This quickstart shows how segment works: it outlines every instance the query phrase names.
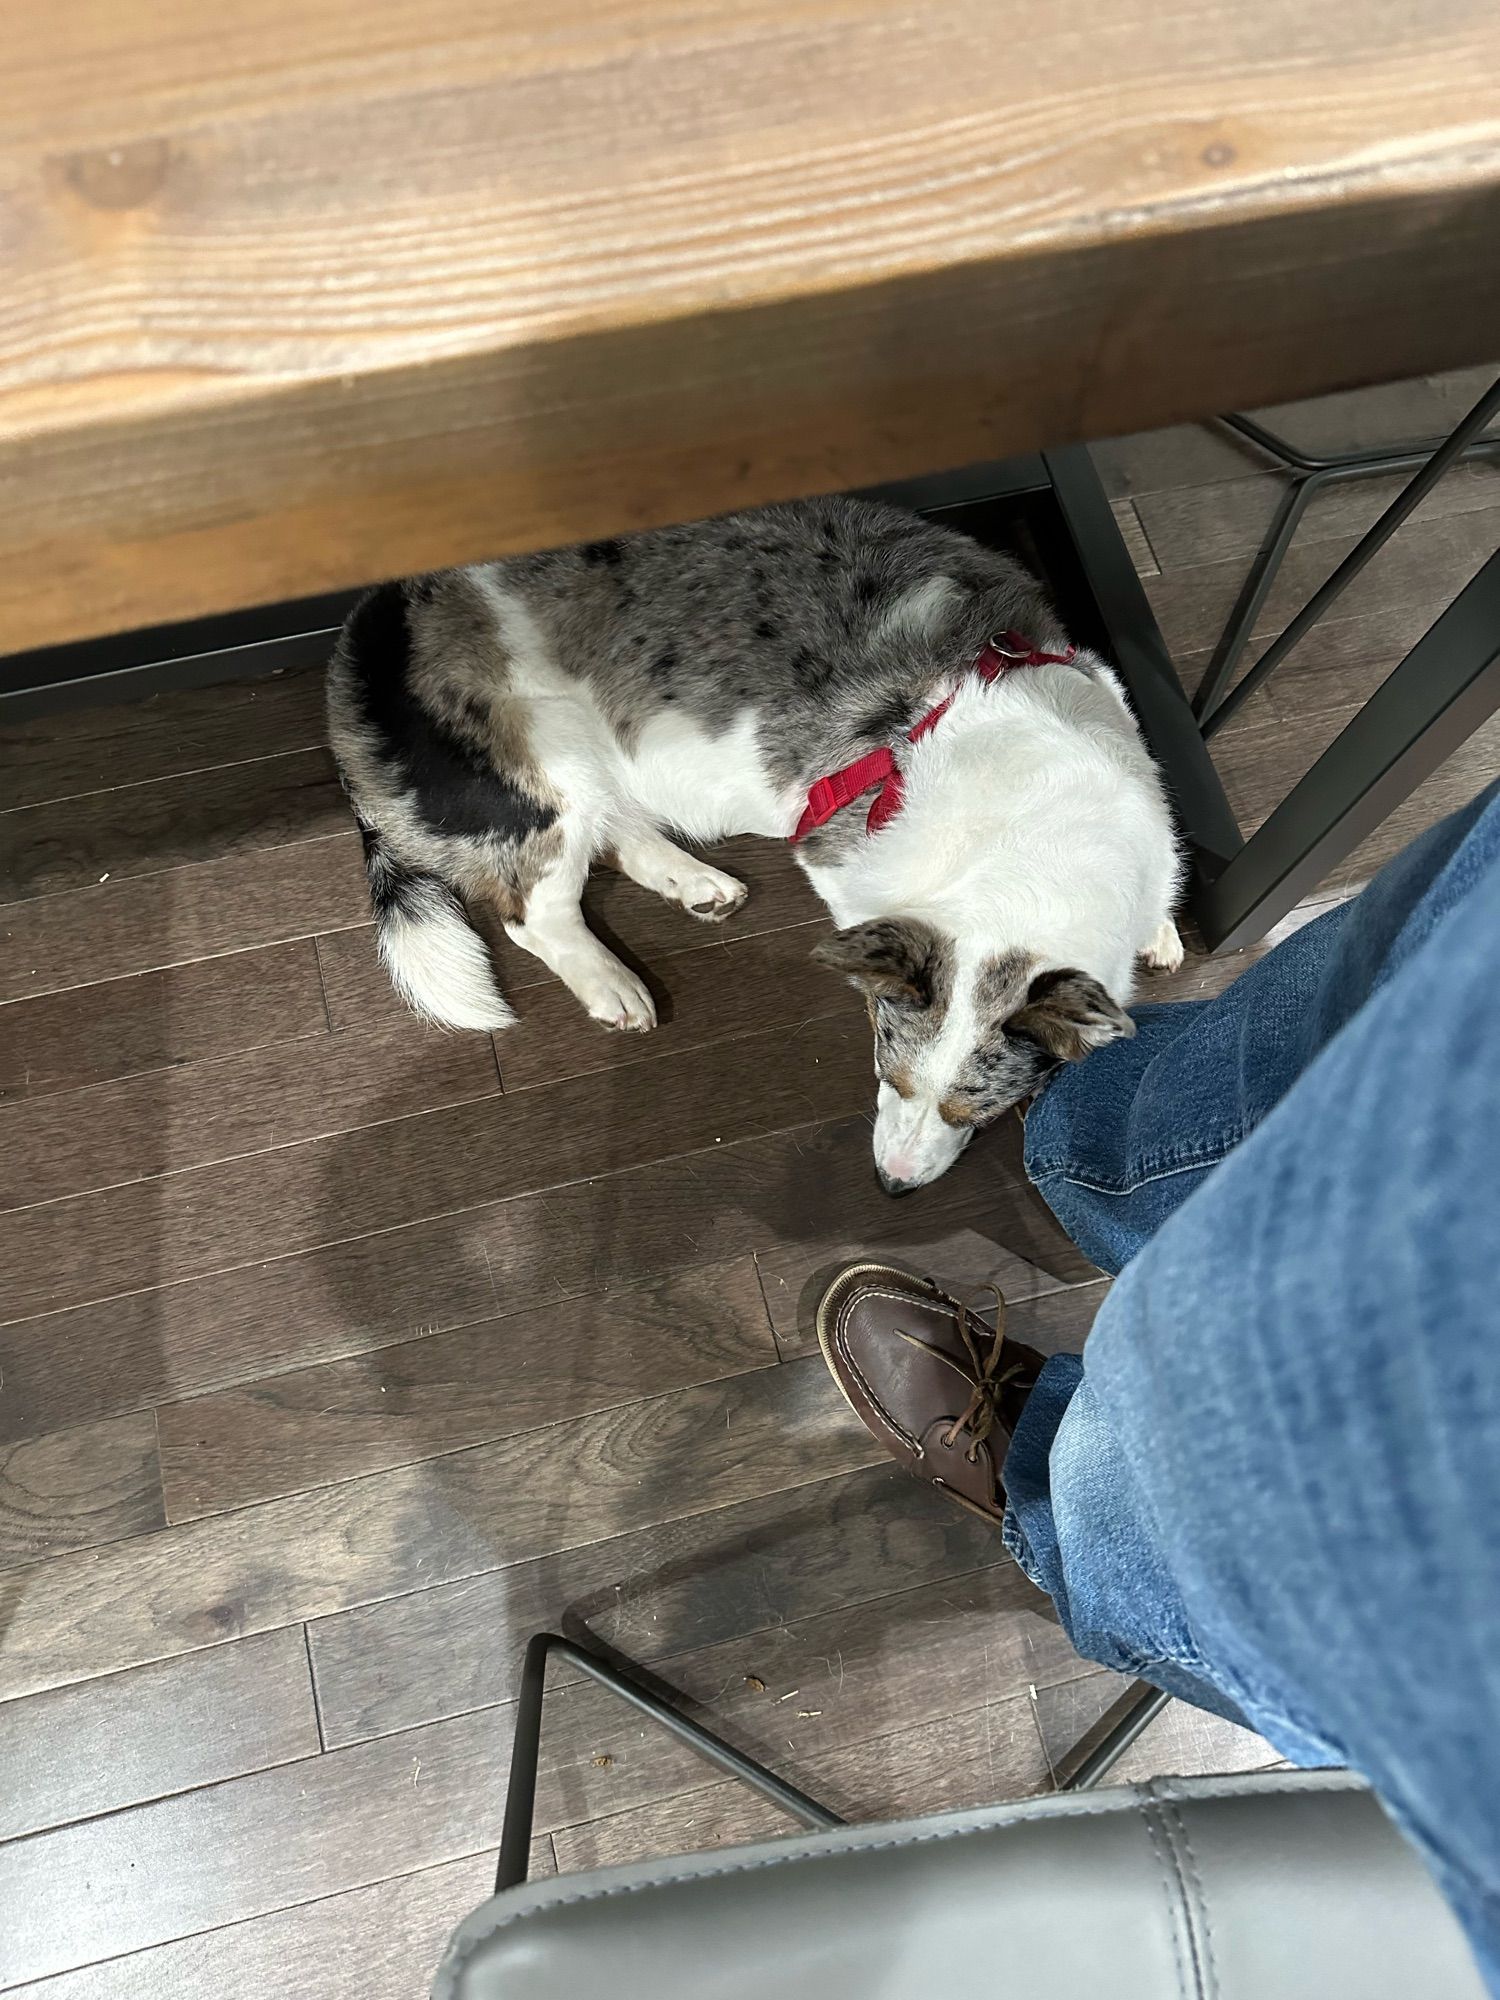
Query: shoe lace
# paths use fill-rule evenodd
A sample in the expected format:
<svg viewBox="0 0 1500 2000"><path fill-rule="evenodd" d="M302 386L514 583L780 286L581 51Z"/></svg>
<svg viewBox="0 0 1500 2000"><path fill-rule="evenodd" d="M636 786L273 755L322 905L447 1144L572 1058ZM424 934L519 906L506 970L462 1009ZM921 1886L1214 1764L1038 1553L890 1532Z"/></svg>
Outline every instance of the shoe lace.
<svg viewBox="0 0 1500 2000"><path fill-rule="evenodd" d="M964 1456L972 1464L1001 1417L1000 1402L1003 1386L1025 1371L1023 1361L1001 1368L1005 1339L1006 1302L999 1285L987 1281L961 1300L938 1294L954 1308L956 1326L968 1354L974 1372L971 1396L963 1411L950 1425L940 1440L951 1449L956 1443L960 1432L968 1431L970 1442ZM976 1302L986 1294L994 1296L996 1317L993 1333L976 1311Z"/></svg>

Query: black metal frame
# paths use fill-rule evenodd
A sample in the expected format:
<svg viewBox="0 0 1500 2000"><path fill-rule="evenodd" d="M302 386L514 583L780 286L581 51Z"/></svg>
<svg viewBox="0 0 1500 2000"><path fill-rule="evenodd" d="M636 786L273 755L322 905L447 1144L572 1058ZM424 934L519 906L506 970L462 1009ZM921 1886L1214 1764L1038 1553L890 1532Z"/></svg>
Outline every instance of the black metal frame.
<svg viewBox="0 0 1500 2000"><path fill-rule="evenodd" d="M1234 412L1220 421L1273 458L1293 476L1272 519L1222 633L1192 706L1206 740L1228 721L1273 672L1456 462L1500 451L1500 436L1481 435L1500 410L1500 382L1498 378L1445 439L1412 445L1320 455L1309 453L1250 417ZM1415 476L1236 685L1229 684L1301 520L1314 498L1330 487L1409 469Z"/></svg>
<svg viewBox="0 0 1500 2000"><path fill-rule="evenodd" d="M560 1657L625 1701L712 1764L751 1787L811 1830L826 1831L845 1825L843 1819L672 1706L642 1680L591 1650L554 1632L540 1632L529 1640L524 1658L496 1881L497 1891L515 1887L527 1879L534 1813L546 1671L549 1658Z"/></svg>
<svg viewBox="0 0 1500 2000"><path fill-rule="evenodd" d="M847 1825L844 1819L681 1712L643 1680L593 1650L554 1632L539 1632L528 1643L524 1658L496 1879L497 1893L519 1886L528 1880L548 1660L558 1656L622 1699L717 1768L750 1787L811 1830L827 1832ZM1067 1776L1059 1780L1059 1790L1086 1789L1096 1784L1169 1701L1166 1693L1138 1680L1107 1712L1074 1753Z"/></svg>
<svg viewBox="0 0 1500 2000"><path fill-rule="evenodd" d="M361 593L348 591L0 657L0 721L22 720L37 714L132 699L234 679L266 677L291 668L325 663L341 622Z"/></svg>
<svg viewBox="0 0 1500 2000"><path fill-rule="evenodd" d="M1234 859L1202 890L1193 913L1204 932L1225 950L1251 943L1313 887L1486 720L1500 707L1500 555L1497 551L1375 692Z"/></svg>

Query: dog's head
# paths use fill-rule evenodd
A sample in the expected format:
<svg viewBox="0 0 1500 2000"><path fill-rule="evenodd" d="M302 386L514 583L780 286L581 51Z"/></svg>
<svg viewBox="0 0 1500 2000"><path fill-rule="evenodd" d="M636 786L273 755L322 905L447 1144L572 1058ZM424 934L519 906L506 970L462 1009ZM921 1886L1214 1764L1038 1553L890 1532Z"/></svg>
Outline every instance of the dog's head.
<svg viewBox="0 0 1500 2000"><path fill-rule="evenodd" d="M875 1066L879 1083L874 1148L878 1178L889 1193L903 1193L935 1179L949 1168L976 1131L1028 1096L1050 1071L1134 1030L1131 1019L1095 978L1075 968L1046 968L1024 951L994 953L958 944L921 919L878 918L838 932L815 950L818 960L847 978L866 995L875 1035Z"/></svg>

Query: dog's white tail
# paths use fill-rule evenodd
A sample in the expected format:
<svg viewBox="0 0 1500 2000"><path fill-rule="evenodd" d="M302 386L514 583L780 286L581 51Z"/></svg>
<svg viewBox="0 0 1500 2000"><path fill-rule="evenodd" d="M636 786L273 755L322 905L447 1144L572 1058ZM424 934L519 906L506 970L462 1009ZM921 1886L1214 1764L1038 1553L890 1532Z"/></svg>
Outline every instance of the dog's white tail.
<svg viewBox="0 0 1500 2000"><path fill-rule="evenodd" d="M362 822L366 869L376 922L379 955L398 993L415 1013L441 1026L490 1032L513 1025L516 1017L499 992L487 946L471 925L456 895L436 874L409 868L392 854L377 831Z"/></svg>

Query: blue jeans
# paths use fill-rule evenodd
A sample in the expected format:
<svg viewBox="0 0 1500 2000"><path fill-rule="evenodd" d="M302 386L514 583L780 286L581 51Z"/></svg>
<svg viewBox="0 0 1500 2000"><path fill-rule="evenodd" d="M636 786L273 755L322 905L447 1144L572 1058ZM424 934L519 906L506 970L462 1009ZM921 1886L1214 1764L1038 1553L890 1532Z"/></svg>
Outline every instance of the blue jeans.
<svg viewBox="0 0 1500 2000"><path fill-rule="evenodd" d="M1426 1857L1469 1933L1489 1985L1500 1996L1500 785L1398 856L1357 900L1306 926L1213 1000L1138 1008L1137 1032L1056 1077L1027 1116L1027 1170L1073 1239L1100 1267L1119 1273L1082 1357L1054 1357L1028 1403L1006 1463L1008 1547L1051 1596L1079 1652L1257 1729L1294 1762L1346 1764L1364 1774Z"/></svg>

